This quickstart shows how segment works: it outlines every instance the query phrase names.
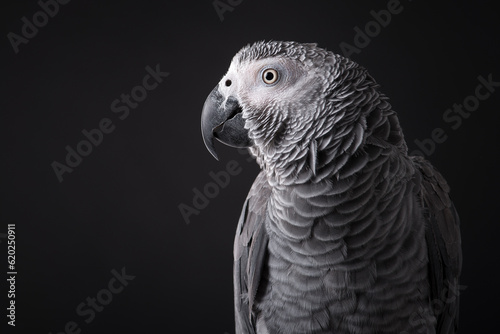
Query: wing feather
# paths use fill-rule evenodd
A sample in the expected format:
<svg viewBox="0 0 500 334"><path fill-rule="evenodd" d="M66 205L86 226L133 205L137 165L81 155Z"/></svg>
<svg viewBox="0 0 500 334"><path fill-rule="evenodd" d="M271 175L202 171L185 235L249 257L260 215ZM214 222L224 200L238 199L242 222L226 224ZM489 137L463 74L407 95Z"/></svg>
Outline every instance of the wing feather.
<svg viewBox="0 0 500 334"><path fill-rule="evenodd" d="M414 162L421 172L421 195L426 217L426 239L429 261L429 280L431 292L431 304L437 320L436 334L452 334L457 332L458 328L459 302L459 288L458 281L462 265L460 222L457 212L449 196L449 187L443 177L431 164L421 157L413 157Z"/></svg>
<svg viewBox="0 0 500 334"><path fill-rule="evenodd" d="M256 334L256 316L253 308L263 270L265 266L265 260L267 251L268 237L265 226L267 203L270 192L270 188L262 172L256 179L245 202L239 221L235 238L234 249L234 276L236 333L239 334Z"/></svg>

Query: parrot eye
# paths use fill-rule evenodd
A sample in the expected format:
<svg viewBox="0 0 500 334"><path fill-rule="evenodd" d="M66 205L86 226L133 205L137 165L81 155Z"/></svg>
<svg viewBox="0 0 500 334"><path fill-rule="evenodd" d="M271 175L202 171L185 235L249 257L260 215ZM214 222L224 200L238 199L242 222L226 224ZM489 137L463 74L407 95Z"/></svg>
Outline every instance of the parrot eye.
<svg viewBox="0 0 500 334"><path fill-rule="evenodd" d="M264 82L265 83L269 85L276 83L278 80L278 72L274 69L266 69L262 74L262 79Z"/></svg>

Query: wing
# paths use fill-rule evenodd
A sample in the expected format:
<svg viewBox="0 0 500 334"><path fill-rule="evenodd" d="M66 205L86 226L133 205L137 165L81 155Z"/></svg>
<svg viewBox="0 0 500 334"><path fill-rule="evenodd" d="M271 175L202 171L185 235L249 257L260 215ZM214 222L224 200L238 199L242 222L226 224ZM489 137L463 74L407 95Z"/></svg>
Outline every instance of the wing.
<svg viewBox="0 0 500 334"><path fill-rule="evenodd" d="M461 270L462 263L461 240L459 224L459 218L454 206L449 197L449 188L443 177L431 164L421 157L412 157L417 166L420 170L422 178L421 189L421 195L426 217L426 239L429 261L429 279L431 295L431 306L437 319L436 334L452 334L457 332L458 328L459 301L458 292L458 280Z"/></svg>
<svg viewBox="0 0 500 334"><path fill-rule="evenodd" d="M265 222L267 215L267 204L270 193L270 189L263 173L259 173L253 185L245 202L239 221L235 238L234 249L234 282L235 314L236 334L256 334L256 319L253 307L265 261L268 241L268 237L265 227Z"/></svg>

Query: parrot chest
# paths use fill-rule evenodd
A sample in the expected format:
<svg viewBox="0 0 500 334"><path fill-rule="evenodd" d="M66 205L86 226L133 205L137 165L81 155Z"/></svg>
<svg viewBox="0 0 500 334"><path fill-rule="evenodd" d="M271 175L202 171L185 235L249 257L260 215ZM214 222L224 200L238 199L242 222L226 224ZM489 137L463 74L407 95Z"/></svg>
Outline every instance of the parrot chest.
<svg viewBox="0 0 500 334"><path fill-rule="evenodd" d="M329 195L329 183L324 183L325 190L317 187L313 190L297 189L287 192L275 192L271 198L268 211L270 218L266 226L269 235L268 258L263 280L263 289L259 291L258 306L269 328L285 328L285 333L321 333L323 329L337 328L339 333L350 332L347 328L354 326L350 320L362 327L356 333L373 333L363 329L364 324L373 323L373 316L379 317L379 329L389 333L389 326L405 327L414 309L426 305L427 291L426 251L424 243L419 244L417 240L423 240L423 225L417 229L413 224L421 213L415 210L415 200L411 183L395 184L392 192L377 198L374 194L376 188L365 187L371 201L359 196L353 203L353 190ZM396 309L404 315L391 316ZM359 190L359 184L353 188ZM304 193L313 194L308 197Z"/></svg>

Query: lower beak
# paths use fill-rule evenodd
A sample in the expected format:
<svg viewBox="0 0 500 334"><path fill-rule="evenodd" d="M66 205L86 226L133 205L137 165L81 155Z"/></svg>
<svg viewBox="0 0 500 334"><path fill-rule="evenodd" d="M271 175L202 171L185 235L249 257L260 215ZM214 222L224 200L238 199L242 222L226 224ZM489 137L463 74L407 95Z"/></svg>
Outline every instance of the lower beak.
<svg viewBox="0 0 500 334"><path fill-rule="evenodd" d="M250 147L252 143L248 135L248 130L244 129L245 122L242 116L242 110L237 100L230 95L224 103L224 99L219 90L217 85L208 96L204 104L201 117L201 129L204 142L209 152L218 160L218 156L215 150L214 138L223 143L232 147L241 148Z"/></svg>

